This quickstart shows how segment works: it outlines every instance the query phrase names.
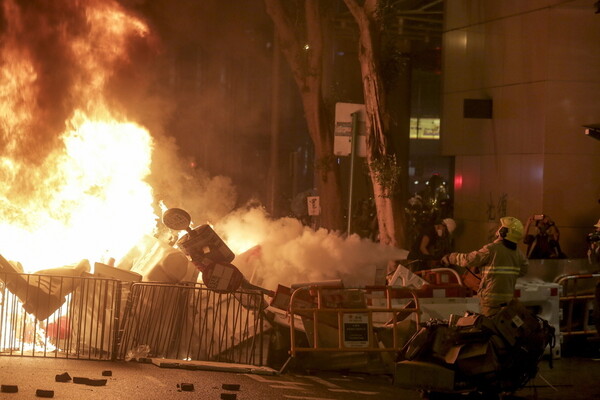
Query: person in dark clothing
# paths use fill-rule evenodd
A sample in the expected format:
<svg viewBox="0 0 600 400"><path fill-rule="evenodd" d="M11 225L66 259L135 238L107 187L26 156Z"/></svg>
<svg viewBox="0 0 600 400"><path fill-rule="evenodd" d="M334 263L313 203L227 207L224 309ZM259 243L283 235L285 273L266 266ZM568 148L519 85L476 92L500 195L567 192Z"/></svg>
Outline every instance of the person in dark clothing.
<svg viewBox="0 0 600 400"><path fill-rule="evenodd" d="M419 261L412 264L414 271L434 267L443 256L452 250L451 246L452 242L450 237L450 233L444 221L440 220L436 220L432 225L426 226L418 236L412 246L407 258L409 260Z"/></svg>
<svg viewBox="0 0 600 400"><path fill-rule="evenodd" d="M597 223L594 225L595 231L587 235L588 249L587 254L589 263L592 267L592 270L597 271L600 267L600 218Z"/></svg>

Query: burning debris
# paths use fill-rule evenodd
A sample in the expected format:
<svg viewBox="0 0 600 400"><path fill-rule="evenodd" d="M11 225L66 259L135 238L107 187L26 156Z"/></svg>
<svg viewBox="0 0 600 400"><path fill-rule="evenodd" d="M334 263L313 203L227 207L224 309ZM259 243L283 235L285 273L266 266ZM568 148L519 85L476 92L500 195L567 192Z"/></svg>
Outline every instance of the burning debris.
<svg viewBox="0 0 600 400"><path fill-rule="evenodd" d="M13 265L0 255L0 277L4 282L7 289L19 298L25 311L31 314L38 320L45 320L63 305L66 300L66 296L72 293L79 285L80 281L72 278L80 277L86 272L90 272L90 266L88 261L84 260L74 267L70 266L60 268L38 271L37 275L24 275L19 263Z"/></svg>

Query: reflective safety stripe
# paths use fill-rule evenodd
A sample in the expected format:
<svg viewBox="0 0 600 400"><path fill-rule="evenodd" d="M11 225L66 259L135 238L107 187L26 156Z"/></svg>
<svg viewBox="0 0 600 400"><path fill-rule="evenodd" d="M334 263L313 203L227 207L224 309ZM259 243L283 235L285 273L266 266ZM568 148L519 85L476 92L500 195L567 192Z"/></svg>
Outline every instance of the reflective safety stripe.
<svg viewBox="0 0 600 400"><path fill-rule="evenodd" d="M489 267L484 269L483 273L485 274L483 275L493 274L512 275L516 275L518 276L520 272L520 268L519 267L507 266L491 266Z"/></svg>

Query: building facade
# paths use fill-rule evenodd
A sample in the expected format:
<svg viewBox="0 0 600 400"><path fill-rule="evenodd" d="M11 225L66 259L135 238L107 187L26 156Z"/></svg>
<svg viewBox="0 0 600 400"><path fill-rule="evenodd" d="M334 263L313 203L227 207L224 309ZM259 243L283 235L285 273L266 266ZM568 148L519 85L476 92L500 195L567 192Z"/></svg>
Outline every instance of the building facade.
<svg viewBox="0 0 600 400"><path fill-rule="evenodd" d="M454 191L455 197L454 214L460 228L457 238L457 250L470 250L485 243L495 231L499 217L510 215L525 221L533 214L547 214L553 218L560 230L562 250L571 258L585 257L586 237L600 217L600 141L585 135L585 125L600 123L600 14L595 0L447 0L443 41L443 74L441 136L443 155L455 157Z"/></svg>

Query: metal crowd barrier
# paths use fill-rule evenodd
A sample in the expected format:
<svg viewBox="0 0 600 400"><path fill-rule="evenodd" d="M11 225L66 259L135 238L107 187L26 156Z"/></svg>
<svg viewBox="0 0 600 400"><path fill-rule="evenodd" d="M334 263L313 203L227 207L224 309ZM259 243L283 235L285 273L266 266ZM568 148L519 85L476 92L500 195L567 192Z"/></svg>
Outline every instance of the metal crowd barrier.
<svg viewBox="0 0 600 400"><path fill-rule="evenodd" d="M127 360L136 357L239 363L262 366L266 355L263 347L264 331L263 295L258 293L239 291L234 293L220 294L208 289L202 285L193 283L177 285L145 282L132 284L127 302L121 327L119 357Z"/></svg>
<svg viewBox="0 0 600 400"><path fill-rule="evenodd" d="M121 292L121 282L109 279L33 274L2 273L0 275L0 356L22 356L78 359L113 360L116 356L116 340Z"/></svg>
<svg viewBox="0 0 600 400"><path fill-rule="evenodd" d="M420 320L419 315L420 311L418 298L413 290L404 288L378 287L372 287L372 291L379 291L385 294L385 306L342 307L338 302L329 302L324 299L334 293L342 293L345 289L334 288L323 286L310 286L296 289L291 295L289 307L291 350L290 355L294 358L298 352L397 352L401 350L404 344L400 340L398 332L399 324L409 316L414 315L415 326L419 326ZM308 337L309 346L302 346L300 341L296 340L298 325L297 317L301 317L303 327ZM374 331L386 328L391 328L391 338L385 344L375 338ZM389 322L380 326L374 326L373 319L373 313L384 313L389 316ZM406 300L405 305L392 305L392 297L397 298L400 293Z"/></svg>
<svg viewBox="0 0 600 400"><path fill-rule="evenodd" d="M591 314L594 308L595 291L596 285L600 284L600 274L595 273L591 274L576 274L559 276L554 281L562 286L562 293L560 297L560 303L562 315L561 322L561 334L564 336L579 335L591 335L597 332L595 328L591 323Z"/></svg>

